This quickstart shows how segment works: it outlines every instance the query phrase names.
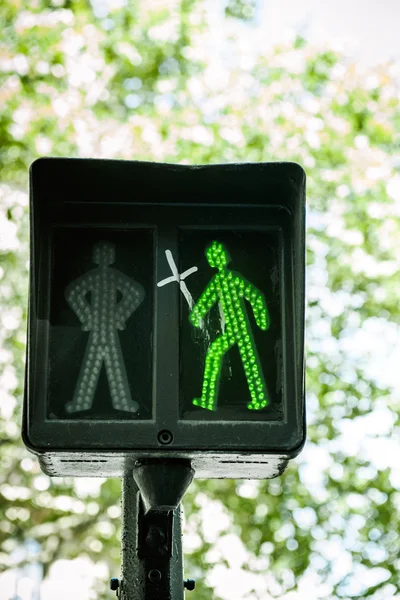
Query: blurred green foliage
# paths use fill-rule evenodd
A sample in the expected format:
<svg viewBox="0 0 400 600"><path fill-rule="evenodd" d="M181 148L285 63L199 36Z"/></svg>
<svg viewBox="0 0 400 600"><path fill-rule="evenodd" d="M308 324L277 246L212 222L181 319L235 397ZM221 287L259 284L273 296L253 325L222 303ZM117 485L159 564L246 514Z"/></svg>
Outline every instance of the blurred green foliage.
<svg viewBox="0 0 400 600"><path fill-rule="evenodd" d="M254 19L256 15L257 9L257 0L229 0L225 8L225 14L232 17L246 21L250 21Z"/></svg>
<svg viewBox="0 0 400 600"><path fill-rule="evenodd" d="M398 268L400 256L400 182L398 153L400 144L399 72L392 64L366 71L325 48L312 47L299 38L270 52L261 51L249 61L239 61L241 40L229 38L231 56L226 63L216 51L204 3L200 0L128 1L91 4L83 0L7 0L0 4L1 39L0 44L0 325L0 563L5 570L13 566L12 551L27 538L39 540L45 573L56 559L84 556L104 565L104 573L116 576L119 571L119 480L104 481L97 492L88 493L72 479L50 479L40 473L36 460L21 446L20 427L23 389L28 268L28 167L33 160L42 155L137 159L187 163L292 160L304 166L308 175L308 226L307 397L309 412L309 440L304 452L280 480L254 482L230 481L195 481L185 499L186 531L186 574L199 580L192 600L281 597L291 590L311 590L325 598L393 598L400 593L400 542L399 393L386 366L392 365L400 323ZM253 18L253 2L228 2L225 20ZM110 595L101 580L96 587L99 599ZM236 597L227 583L236 582Z"/></svg>

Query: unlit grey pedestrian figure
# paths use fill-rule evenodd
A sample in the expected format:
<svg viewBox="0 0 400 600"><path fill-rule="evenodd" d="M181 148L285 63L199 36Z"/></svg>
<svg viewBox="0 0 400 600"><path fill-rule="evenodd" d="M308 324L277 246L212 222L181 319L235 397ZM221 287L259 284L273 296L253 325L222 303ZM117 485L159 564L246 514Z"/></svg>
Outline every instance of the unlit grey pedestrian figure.
<svg viewBox="0 0 400 600"><path fill-rule="evenodd" d="M93 260L98 266L72 282L65 290L65 296L69 304L77 315L82 324L82 330L90 332L89 338L73 398L66 406L67 412L71 413L91 409L102 365L105 365L112 403L115 409L135 413L139 408L138 403L132 400L119 339L118 330L125 329L126 321L142 302L145 295L143 286L109 265L115 262L115 247L113 243L101 241L93 246ZM117 303L117 291L123 295ZM90 292L90 304L85 297Z"/></svg>

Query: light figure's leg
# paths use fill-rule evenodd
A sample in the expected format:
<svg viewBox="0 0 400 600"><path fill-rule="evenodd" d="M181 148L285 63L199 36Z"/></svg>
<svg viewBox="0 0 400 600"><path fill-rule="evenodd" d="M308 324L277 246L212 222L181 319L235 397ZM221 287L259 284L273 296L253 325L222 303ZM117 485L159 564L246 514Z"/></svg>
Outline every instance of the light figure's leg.
<svg viewBox="0 0 400 600"><path fill-rule="evenodd" d="M105 354L105 363L112 404L115 409L128 412L135 413L139 410L139 404L132 399L123 357L117 333L110 335Z"/></svg>
<svg viewBox="0 0 400 600"><path fill-rule="evenodd" d="M74 394L72 401L66 404L66 412L71 413L78 412L90 409L92 405L100 372L104 358L103 351L96 341L95 336L91 335L88 342Z"/></svg>
<svg viewBox="0 0 400 600"><path fill-rule="evenodd" d="M201 398L193 400L192 404L210 410L216 410L216 404L218 388L223 356L228 351L232 344L228 343L228 336L224 333L214 341L209 348L206 355L204 375Z"/></svg>
<svg viewBox="0 0 400 600"><path fill-rule="evenodd" d="M268 402L267 392L260 363L258 358L254 340L248 330L245 320L243 318L241 329L242 334L238 342L239 350L243 365L245 374L247 381L251 398L251 402L246 407L251 410L259 410L267 406Z"/></svg>

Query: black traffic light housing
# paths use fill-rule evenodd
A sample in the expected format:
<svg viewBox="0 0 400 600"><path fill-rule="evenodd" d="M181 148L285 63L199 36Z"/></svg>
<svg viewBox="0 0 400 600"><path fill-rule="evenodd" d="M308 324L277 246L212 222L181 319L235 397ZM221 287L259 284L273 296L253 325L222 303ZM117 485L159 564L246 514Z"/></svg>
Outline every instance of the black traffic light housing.
<svg viewBox="0 0 400 600"><path fill-rule="evenodd" d="M78 475L121 476L139 460L171 458L189 460L197 477L269 478L282 473L288 460L300 451L305 439L304 377L305 224L305 172L295 163L272 163L195 166L107 160L44 158L32 164L30 186L31 218L31 266L28 343L23 434L26 446L38 455L43 470L50 475Z"/></svg>

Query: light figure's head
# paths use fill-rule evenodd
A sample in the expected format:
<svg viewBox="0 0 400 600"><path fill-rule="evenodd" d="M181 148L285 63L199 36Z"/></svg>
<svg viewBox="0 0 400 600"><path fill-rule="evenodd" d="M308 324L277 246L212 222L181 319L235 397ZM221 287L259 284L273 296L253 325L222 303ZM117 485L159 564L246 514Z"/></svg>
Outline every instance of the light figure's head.
<svg viewBox="0 0 400 600"><path fill-rule="evenodd" d="M107 242L103 242L96 243L93 247L93 261L97 264L101 266L109 265L115 263L115 247L113 243Z"/></svg>
<svg viewBox="0 0 400 600"><path fill-rule="evenodd" d="M222 269L230 262L230 258L229 254L221 242L213 241L210 246L207 247L206 251L206 255L209 265L214 268Z"/></svg>

